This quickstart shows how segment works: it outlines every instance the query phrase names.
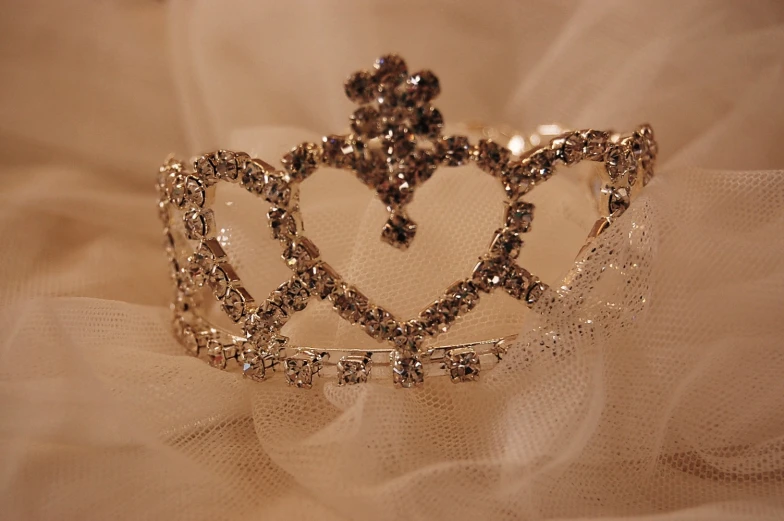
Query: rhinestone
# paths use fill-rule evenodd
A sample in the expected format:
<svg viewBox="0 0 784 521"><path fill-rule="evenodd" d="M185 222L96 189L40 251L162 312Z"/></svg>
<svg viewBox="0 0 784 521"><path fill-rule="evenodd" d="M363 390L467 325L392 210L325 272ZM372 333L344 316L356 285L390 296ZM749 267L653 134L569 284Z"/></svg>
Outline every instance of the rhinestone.
<svg viewBox="0 0 784 521"><path fill-rule="evenodd" d="M429 179L433 174L437 168L436 159L430 151L423 149L417 149L411 154L400 160L396 166L398 171L406 172L407 178L412 179L417 183L421 183Z"/></svg>
<svg viewBox="0 0 784 521"><path fill-rule="evenodd" d="M436 75L431 70L424 70L413 74L407 79L406 86L406 90L407 98L413 103L423 103L428 102L436 98L440 92L440 84Z"/></svg>
<svg viewBox="0 0 784 521"><path fill-rule="evenodd" d="M229 285L229 277L222 265L214 265L210 273L209 282L212 287L215 294L219 297L223 297L227 292Z"/></svg>
<svg viewBox="0 0 784 521"><path fill-rule="evenodd" d="M251 160L245 162L244 168L242 169L241 184L249 191L253 193L260 194L264 187L264 169L260 163L256 161Z"/></svg>
<svg viewBox="0 0 784 521"><path fill-rule="evenodd" d="M207 342L206 349L209 364L213 367L220 369L225 369L227 362L226 352L224 346L216 340L212 339Z"/></svg>
<svg viewBox="0 0 784 521"><path fill-rule="evenodd" d="M393 54L379 57L374 64L375 72L375 77L378 82L383 85L395 86L402 82L407 77L407 68L403 59L397 55Z"/></svg>
<svg viewBox="0 0 784 521"><path fill-rule="evenodd" d="M420 314L423 324L425 332L431 335L436 335L442 332L446 332L457 317L459 309L459 302L453 298L448 296L438 300Z"/></svg>
<svg viewBox="0 0 784 521"><path fill-rule="evenodd" d="M366 383L370 375L372 363L371 364L370 353L368 353L364 356L343 356L337 364L338 380L338 385L342 386L347 385L353 385L361 383Z"/></svg>
<svg viewBox="0 0 784 521"><path fill-rule="evenodd" d="M382 230L381 238L385 242L399 249L404 250L408 248L412 242L416 233L417 227L416 223L400 212L394 212L387 221Z"/></svg>
<svg viewBox="0 0 784 521"><path fill-rule="evenodd" d="M301 182L313 173L317 169L320 158L320 151L317 145L310 143L303 143L294 148L281 159L283 165L294 181Z"/></svg>
<svg viewBox="0 0 784 521"><path fill-rule="evenodd" d="M338 285L339 281L339 277L335 271L326 263L319 263L300 275L311 293L317 295L322 300L329 297Z"/></svg>
<svg viewBox="0 0 784 521"><path fill-rule="evenodd" d="M422 326L418 321L411 321L404 323L398 323L393 320L388 323L388 332L387 339L399 350L410 353L415 353L419 352L423 344L425 331Z"/></svg>
<svg viewBox="0 0 784 521"><path fill-rule="evenodd" d="M447 351L445 355L445 367L450 377L452 382L457 383L478 380L481 367L480 360L473 348L458 348Z"/></svg>
<svg viewBox="0 0 784 521"><path fill-rule="evenodd" d="M424 382L424 368L418 356L409 354L405 354L395 351L392 354L392 362L393 380L396 385L405 388L409 388L417 386L421 386Z"/></svg>
<svg viewBox="0 0 784 521"><path fill-rule="evenodd" d="M354 170L358 178L365 184L374 189L382 183L387 177L388 172L385 154L379 149L367 149L365 155L357 160Z"/></svg>
<svg viewBox="0 0 784 521"><path fill-rule="evenodd" d="M422 107L414 110L412 115L413 121L412 129L415 134L424 136L433 139L439 136L444 124L444 120L442 115L439 110L433 107Z"/></svg>
<svg viewBox="0 0 784 521"><path fill-rule="evenodd" d="M340 316L352 323L359 323L366 311L368 304L368 299L357 290L349 286L343 286L335 289L330 298L333 302L333 306Z"/></svg>
<svg viewBox="0 0 784 521"><path fill-rule="evenodd" d="M627 148L620 145L613 145L608 151L606 157L605 165L607 172L611 179L615 180L623 176L626 172L630 170L634 162L633 153Z"/></svg>
<svg viewBox="0 0 784 521"><path fill-rule="evenodd" d="M609 133L593 130L587 130L582 135L585 140L584 155L587 160L600 161L604 159L606 148L609 142Z"/></svg>
<svg viewBox="0 0 784 521"><path fill-rule="evenodd" d="M550 149L540 149L527 158L523 161L524 169L527 165L527 168L535 180L547 180L554 172L553 162L554 154Z"/></svg>
<svg viewBox="0 0 784 521"><path fill-rule="evenodd" d="M436 142L436 155L442 163L448 166L459 166L466 163L470 156L470 145L467 137L463 136L451 136L442 138Z"/></svg>
<svg viewBox="0 0 784 521"><path fill-rule="evenodd" d="M383 145L385 153L389 156L398 158L403 157L411 153L414 149L416 145L416 137L408 128L402 125L390 125L381 133L381 141Z"/></svg>
<svg viewBox="0 0 784 521"><path fill-rule="evenodd" d="M518 161L514 161L507 164L501 175L502 180L507 197L514 198L527 193L534 185L534 180L527 169L523 167L522 163Z"/></svg>
<svg viewBox="0 0 784 521"><path fill-rule="evenodd" d="M446 294L458 302L459 313L468 313L475 307L480 297L477 288L472 281L459 281L448 288Z"/></svg>
<svg viewBox="0 0 784 521"><path fill-rule="evenodd" d="M386 88L382 87L378 91L375 100L380 114L387 120L393 121L403 119L404 113L404 108L401 104L401 100L394 88L390 87Z"/></svg>
<svg viewBox="0 0 784 521"><path fill-rule="evenodd" d="M214 165L208 156L205 155L198 157L194 163L194 170L206 183L211 184L217 181L218 177Z"/></svg>
<svg viewBox="0 0 784 521"><path fill-rule="evenodd" d="M312 264L319 257L319 252L315 245L308 239L304 237L298 237L287 246L283 254L283 259L289 267L297 271L301 271Z"/></svg>
<svg viewBox="0 0 784 521"><path fill-rule="evenodd" d="M266 369L263 357L261 355L257 350L251 348L241 353L240 358L239 358L243 372L243 376L254 381L263 381L266 376Z"/></svg>
<svg viewBox="0 0 784 521"><path fill-rule="evenodd" d="M654 133L652 128L649 124L644 124L639 127L638 132L642 137L645 141L647 154L653 158L655 158L658 154L658 145L654 138Z"/></svg>
<svg viewBox="0 0 784 521"><path fill-rule="evenodd" d="M563 161L567 165L572 165L583 159L583 151L586 145L586 140L580 133L572 133L565 138L561 146L557 151L557 157Z"/></svg>
<svg viewBox="0 0 784 521"><path fill-rule="evenodd" d="M189 256L187 260L186 273L196 286L201 287L203 286L211 269L213 261L209 256L200 251Z"/></svg>
<svg viewBox="0 0 784 521"><path fill-rule="evenodd" d="M479 141L474 150L474 158L479 166L482 170L495 176L500 176L504 168L511 158L511 153L508 149L489 139L484 139Z"/></svg>
<svg viewBox="0 0 784 521"><path fill-rule="evenodd" d="M214 160L216 168L217 176L222 179L233 181L237 180L238 176L236 157L234 153L230 151L220 150L215 154L215 158Z"/></svg>
<svg viewBox="0 0 784 521"><path fill-rule="evenodd" d="M526 270L516 265L511 265L505 276L504 288L509 295L519 300L525 297L534 280L531 274Z"/></svg>
<svg viewBox="0 0 784 521"><path fill-rule="evenodd" d="M351 128L359 135L368 139L376 138L380 132L380 115L377 109L371 106L364 106L357 109L350 118L351 122Z"/></svg>
<svg viewBox="0 0 784 521"><path fill-rule="evenodd" d="M547 287L544 283L537 281L533 283L526 296L526 302L530 308L539 300L544 293Z"/></svg>
<svg viewBox="0 0 784 521"><path fill-rule="evenodd" d="M332 135L322 138L323 160L327 165L336 168L353 168L364 159L365 153L365 144L351 136L344 136Z"/></svg>
<svg viewBox="0 0 784 521"><path fill-rule="evenodd" d="M377 87L374 79L370 72L366 71L359 71L350 76L345 83L345 93L350 100L359 103L369 103L374 97Z"/></svg>
<svg viewBox="0 0 784 521"><path fill-rule="evenodd" d="M531 203L518 200L507 205L505 213L505 218L506 226L515 230L520 233L528 232L531 228L531 224L533 219L533 213L535 206Z"/></svg>
<svg viewBox="0 0 784 521"><path fill-rule="evenodd" d="M654 175L653 166L654 160L650 156L646 156L641 159L640 165L643 172L643 186L647 186L647 185L652 179Z"/></svg>
<svg viewBox="0 0 784 521"><path fill-rule="evenodd" d="M310 297L310 293L302 280L297 278L282 284L275 290L274 295L279 298L280 306L281 310L288 315L305 309Z"/></svg>
<svg viewBox="0 0 784 521"><path fill-rule="evenodd" d="M195 210L184 213L184 226L187 238L193 240L201 240L213 234L215 226L213 212L209 210L202 211Z"/></svg>
<svg viewBox="0 0 784 521"><path fill-rule="evenodd" d="M312 388L313 369L310 360L289 358L285 360L285 368L284 373L288 384L300 388Z"/></svg>
<svg viewBox="0 0 784 521"><path fill-rule="evenodd" d="M246 303L248 296L246 292L241 288L230 288L223 299L223 308L227 315L235 322L239 322L246 312Z"/></svg>
<svg viewBox="0 0 784 521"><path fill-rule="evenodd" d="M629 190L623 186L619 188L613 188L610 193L609 198L609 207L608 209L611 215L617 212L621 213L630 207L630 199Z"/></svg>
<svg viewBox="0 0 784 521"><path fill-rule="evenodd" d="M409 180L404 173L399 172L388 176L387 180L378 187L378 194L380 198L388 208L396 208L410 203L413 198L414 192L414 188Z"/></svg>
<svg viewBox="0 0 784 521"><path fill-rule="evenodd" d="M264 186L261 193L265 200L276 206L287 206L291 199L291 189L287 180L282 173L277 172L264 175Z"/></svg>
<svg viewBox="0 0 784 521"><path fill-rule="evenodd" d="M194 356L198 356L200 347L195 333L191 327L187 325L184 325L178 335L179 340L186 349L188 353Z"/></svg>
<svg viewBox="0 0 784 521"><path fill-rule="evenodd" d="M243 332L248 342L253 345L259 347L265 346L270 340L277 325L275 321L267 316L263 316L258 311L247 316L243 324Z"/></svg>
<svg viewBox="0 0 784 521"><path fill-rule="evenodd" d="M362 323L366 332L372 337L378 340L383 340L386 336L388 332L387 326L392 316L384 309L377 307L371 307L365 312Z"/></svg>
<svg viewBox="0 0 784 521"><path fill-rule="evenodd" d="M486 258L481 260L475 267L473 273L473 281L479 290L483 291L488 293L503 283L504 266L500 260L495 258Z"/></svg>
<svg viewBox="0 0 784 521"><path fill-rule="evenodd" d="M272 208L267 214L269 225L272 231L273 238L281 240L282 239L291 239L297 234L297 223L295 218L292 214L281 208Z"/></svg>
<svg viewBox="0 0 784 521"><path fill-rule="evenodd" d="M518 232L510 228L505 228L496 232L496 235L490 246L490 253L496 256L505 256L503 257L514 259L518 257L523 243Z"/></svg>
<svg viewBox="0 0 784 521"><path fill-rule="evenodd" d="M184 197L187 202L198 207L203 207L206 200L206 194L203 183L197 178L193 176L187 176L185 180L184 191Z"/></svg>

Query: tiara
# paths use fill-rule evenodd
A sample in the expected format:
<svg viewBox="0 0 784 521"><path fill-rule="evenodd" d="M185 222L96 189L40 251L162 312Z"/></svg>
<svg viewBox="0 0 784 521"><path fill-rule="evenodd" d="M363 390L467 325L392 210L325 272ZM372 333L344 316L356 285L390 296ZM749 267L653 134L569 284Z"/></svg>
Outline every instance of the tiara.
<svg viewBox="0 0 784 521"><path fill-rule="evenodd" d="M350 117L350 134L325 136L320 143L301 143L281 158L282 170L240 151L219 150L197 157L190 167L171 157L160 169L158 180L160 218L163 223L166 250L176 291L173 307L173 332L189 353L205 358L212 367L239 371L250 380L261 381L281 371L289 385L310 389L316 377L332 376L339 385L361 384L386 373L397 387L417 387L431 376L446 375L454 382L475 381L504 357L516 336L448 346L433 346L437 337L480 303L482 295L499 290L531 306L558 297L547 285L516 262L526 232L530 231L535 207L523 196L553 176L558 165L572 165L585 160L602 164L601 217L590 232L588 242L611 226L652 178L657 149L651 126L643 125L627 136L589 129L565 132L519 156L490 138L473 144L463 135L443 135L444 118L432 102L440 93L439 79L429 69L410 74L402 57L390 55L377 59L372 71L357 71L345 81L345 93L358 107ZM438 167L455 167L471 162L501 182L506 195L504 220L468 277L455 283L413 319L402 320L372 301L319 257L318 247L304 235L299 205L298 186L322 166L349 170L375 193L390 215L379 235L389 246L406 250L415 239L418 226L405 211L417 188L427 181ZM293 273L263 301L257 301L243 284L219 238L211 204L219 182L236 183L271 205L267 215L271 236L280 243L283 260ZM328 300L340 317L362 329L380 345L366 349L297 347L280 331L290 318L315 299ZM208 321L204 300L211 293L237 328L234 332Z"/></svg>

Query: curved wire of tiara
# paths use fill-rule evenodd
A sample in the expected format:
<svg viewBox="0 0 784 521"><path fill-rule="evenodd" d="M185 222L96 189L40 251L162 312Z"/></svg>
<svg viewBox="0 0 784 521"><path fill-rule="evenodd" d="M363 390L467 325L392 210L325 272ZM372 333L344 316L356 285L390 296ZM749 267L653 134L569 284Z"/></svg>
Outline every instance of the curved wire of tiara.
<svg viewBox="0 0 784 521"><path fill-rule="evenodd" d="M232 359L246 377L260 382L281 368L289 385L311 388L314 376L336 375L339 386L366 382L371 373L390 373L395 384L402 387L421 386L426 375L447 374L453 382L473 381L502 358L514 337L450 346L428 347L460 317L474 309L482 295L500 288L530 307L553 297L547 285L515 262L523 243L522 235L530 230L535 206L521 197L553 175L556 167L586 160L603 163L602 207L605 215L597 221L588 239L599 235L621 215L652 177L657 148L650 125L643 125L627 136L589 129L565 133L519 157L494 141L485 138L473 146L465 135L442 136L443 116L431 103L440 93L439 79L429 70L409 74L405 62L395 54L377 59L373 71L357 71L344 83L347 98L360 105L350 117L351 134L325 136L320 143L301 143L282 158L284 172L245 153L222 150L196 157L191 171L180 161L169 159L161 168L158 180L160 212L172 276L176 284L173 321L175 335L191 354L205 356L210 365L224 370ZM417 188L429 179L439 166L456 167L471 162L501 181L507 198L504 221L468 278L456 282L412 320L401 320L371 301L320 258L318 248L304 235L298 203L298 186L322 166L348 169L376 193L390 214L380 238L396 248L407 249L416 235L417 225L405 212ZM258 304L245 287L216 236L215 216L210 207L218 181L237 183L272 206L267 215L272 236L281 243L283 259L294 275ZM327 299L342 318L358 326L384 347L371 349L317 348L293 345L280 331L295 312L302 311L312 299ZM229 318L242 328L240 335L212 325L206 318L202 287L210 289Z"/></svg>

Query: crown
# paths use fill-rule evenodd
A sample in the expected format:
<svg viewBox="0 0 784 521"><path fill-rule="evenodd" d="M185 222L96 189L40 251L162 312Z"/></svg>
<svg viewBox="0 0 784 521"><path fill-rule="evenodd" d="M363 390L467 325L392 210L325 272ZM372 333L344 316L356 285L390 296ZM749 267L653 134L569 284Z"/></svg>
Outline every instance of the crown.
<svg viewBox="0 0 784 521"><path fill-rule="evenodd" d="M651 126L643 125L627 136L592 129L568 131L518 157L491 138L472 144L465 135L443 135L444 118L433 102L441 92L438 77L428 69L410 74L402 58L392 54L377 59L372 70L355 72L345 83L345 95L358 106L350 117L351 133L325 136L320 143L300 143L281 159L282 170L240 151L219 150L197 157L190 166L171 158L159 169L159 207L171 272L176 288L173 312L174 334L191 354L204 357L214 368L227 369L230 363L251 380L261 381L280 371L291 386L311 388L315 377L334 376L339 386L365 383L372 374L387 374L398 387L422 386L426 376L446 375L454 382L474 381L499 362L513 343L515 336L450 346L434 346L437 337L478 305L483 295L500 290L534 308L558 297L547 285L516 262L526 232L530 231L535 207L523 197L553 175L558 166L593 160L601 165L603 215L591 230L588 241L604 232L629 206L632 200L652 178L657 149ZM506 196L504 220L490 241L488 249L465 279L457 281L413 319L402 320L372 301L321 259L317 246L304 235L299 206L298 187L322 166L349 170L375 193L390 215L380 233L381 240L396 248L405 249L414 241L418 226L405 211L418 189L438 168L464 165L471 162L501 182ZM262 301L257 301L245 287L216 234L215 216L210 207L217 184L235 182L270 205L267 215L271 236L280 243L283 260L293 274ZM316 299L329 301L340 317L361 328L379 344L372 348L355 350L296 346L280 331L292 316ZM202 298L211 292L238 330L233 332L209 323Z"/></svg>

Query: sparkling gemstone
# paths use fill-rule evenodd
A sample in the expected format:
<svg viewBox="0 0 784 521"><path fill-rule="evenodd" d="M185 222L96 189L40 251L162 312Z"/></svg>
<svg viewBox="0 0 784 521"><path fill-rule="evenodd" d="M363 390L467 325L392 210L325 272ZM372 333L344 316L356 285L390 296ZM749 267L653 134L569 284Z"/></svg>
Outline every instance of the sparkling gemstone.
<svg viewBox="0 0 784 521"><path fill-rule="evenodd" d="M351 136L344 136L332 135L322 138L323 160L329 166L336 168L354 168L356 164L364 159L365 153L365 145L359 140L355 139Z"/></svg>
<svg viewBox="0 0 784 521"><path fill-rule="evenodd" d="M300 276L306 285L311 294L315 294L321 299L328 298L339 284L339 276L328 264L321 262L303 272Z"/></svg>
<svg viewBox="0 0 784 521"><path fill-rule="evenodd" d="M447 351L445 358L445 367L451 379L454 383L478 380L481 367L480 360L473 348L458 348Z"/></svg>
<svg viewBox="0 0 784 521"><path fill-rule="evenodd" d="M264 184L261 193L265 200L276 206L287 206L291 198L291 189L287 180L283 174L277 172L268 174L264 176Z"/></svg>
<svg viewBox="0 0 784 521"><path fill-rule="evenodd" d="M263 381L266 376L266 369L263 357L261 355L256 349L250 349L243 352L240 356L240 361L244 377L248 378L254 381Z"/></svg>
<svg viewBox="0 0 784 521"><path fill-rule="evenodd" d="M376 307L370 307L365 313L362 322L365 331L372 337L381 340L385 338L388 332L388 323L391 318L391 314L382 308Z"/></svg>
<svg viewBox="0 0 784 521"><path fill-rule="evenodd" d="M459 166L465 164L470 157L470 145L467 137L463 136L452 136L445 137L436 142L436 154L439 160L444 164L448 166Z"/></svg>
<svg viewBox="0 0 784 521"><path fill-rule="evenodd" d="M435 335L442 332L446 332L454 321L457 319L459 312L459 301L453 297L448 295L434 303L422 312L421 316L425 329L428 334Z"/></svg>
<svg viewBox="0 0 784 521"><path fill-rule="evenodd" d="M511 228L506 228L497 231L494 239L491 244L490 251L493 255L514 259L518 257L522 246L523 242L518 232Z"/></svg>
<svg viewBox="0 0 784 521"><path fill-rule="evenodd" d="M527 158L523 161L524 169L526 167L535 180L547 180L554 172L553 160L555 159L555 155L553 151L548 149L540 149Z"/></svg>
<svg viewBox="0 0 784 521"><path fill-rule="evenodd" d="M349 385L353 385L367 382L370 375L372 365L369 354L362 356L345 356L337 363L338 383L340 386Z"/></svg>
<svg viewBox="0 0 784 521"><path fill-rule="evenodd" d="M403 157L411 153L414 149L416 145L416 137L408 128L402 125L391 125L384 129L380 136L385 153L389 156L397 158Z"/></svg>
<svg viewBox="0 0 784 521"><path fill-rule="evenodd" d="M389 218L383 228L381 237L383 241L399 249L404 250L409 247L413 240L416 233L417 225L405 215L399 212L395 212Z"/></svg>
<svg viewBox="0 0 784 521"><path fill-rule="evenodd" d="M383 203L389 208L396 208L410 203L414 195L414 187L404 172L398 172L388 176L387 180L378 187L378 194Z"/></svg>
<svg viewBox="0 0 784 521"><path fill-rule="evenodd" d="M472 281L468 280L469 281L458 281L447 289L446 294L458 302L459 312L463 314L471 311L475 307L479 300L479 296L478 289Z"/></svg>
<svg viewBox="0 0 784 521"><path fill-rule="evenodd" d="M422 135L427 137L433 139L439 136L444 124L444 120L442 115L439 110L433 107L421 107L415 109L412 114L413 123L412 128L413 132L418 135Z"/></svg>
<svg viewBox="0 0 784 521"><path fill-rule="evenodd" d="M593 130L588 130L581 135L585 138L584 157L589 160L598 161L602 161L604 157L609 140L609 133Z"/></svg>
<svg viewBox="0 0 784 521"><path fill-rule="evenodd" d="M505 271L505 267L499 259L493 258L486 258L481 260L474 268L472 281L476 284L478 289L485 292L489 292L503 284L503 275Z"/></svg>
<svg viewBox="0 0 784 521"><path fill-rule="evenodd" d="M204 211L187 212L184 217L186 233L189 239L199 240L204 239L213 235L215 230L215 222L213 210L202 210Z"/></svg>
<svg viewBox="0 0 784 521"><path fill-rule="evenodd" d="M206 200L206 194L204 186L200 180L193 176L188 176L185 178L184 193L184 197L187 202L198 207L203 207Z"/></svg>
<svg viewBox="0 0 784 521"><path fill-rule="evenodd" d="M501 176L506 194L510 198L516 198L528 192L534 185L534 179L531 175L528 169L523 166L522 162L518 161L514 161L507 164L502 172Z"/></svg>
<svg viewBox="0 0 784 521"><path fill-rule="evenodd" d="M229 285L229 277L222 265L214 265L210 273L209 282L212 287L215 294L219 297L223 297L227 292Z"/></svg>
<svg viewBox="0 0 784 521"><path fill-rule="evenodd" d="M394 88L389 86L379 88L375 100L379 112L387 121L394 121L403 119L405 108L401 103L400 97Z"/></svg>
<svg viewBox="0 0 784 521"><path fill-rule="evenodd" d="M209 273L212 268L213 262L212 258L201 251L198 251L188 257L185 269L188 276L197 287L202 287L206 281Z"/></svg>
<svg viewBox="0 0 784 521"><path fill-rule="evenodd" d="M294 148L281 159L283 165L294 181L302 181L312 174L317 169L320 158L320 151L317 145L312 143L303 143Z"/></svg>
<svg viewBox="0 0 784 521"><path fill-rule="evenodd" d="M280 285L273 294L278 302L280 302L279 307L288 315L305 309L310 298L310 294L304 282L300 278L296 278Z"/></svg>
<svg viewBox="0 0 784 521"><path fill-rule="evenodd" d="M354 171L359 179L368 186L375 189L377 187L387 179L388 171L386 160L386 156L381 149L366 149L366 153L363 157L359 158L354 167Z"/></svg>
<svg viewBox="0 0 784 521"><path fill-rule="evenodd" d="M401 353L395 350L392 355L392 361L393 381L395 384L405 388L420 386L424 383L424 368L418 356L406 353Z"/></svg>
<svg viewBox="0 0 784 521"><path fill-rule="evenodd" d="M377 59L374 65L375 71L375 78L377 82L383 85L395 86L402 82L407 77L407 67L403 59L399 56L394 54L390 54Z"/></svg>
<svg viewBox="0 0 784 521"><path fill-rule="evenodd" d="M292 357L286 359L284 365L284 374L289 385L295 386L301 388L311 388L312 384L313 374L318 371L315 357L304 353L300 353Z"/></svg>
<svg viewBox="0 0 784 521"><path fill-rule="evenodd" d="M259 347L266 346L272 336L277 324L274 320L267 316L263 316L260 312L255 312L247 316L243 324L243 331L248 342L253 345Z"/></svg>
<svg viewBox="0 0 784 521"><path fill-rule="evenodd" d="M506 274L505 273L504 288L508 294L519 300L524 298L534 281L533 276L526 270L518 266L513 264L509 268Z"/></svg>
<svg viewBox="0 0 784 521"><path fill-rule="evenodd" d="M189 325L183 325L180 330L176 332L179 340L188 353L194 356L198 356L200 347L194 330Z"/></svg>
<svg viewBox="0 0 784 521"><path fill-rule="evenodd" d="M605 165L608 175L614 180L619 178L625 174L633 168L635 162L632 151L626 147L619 144L614 144L608 151L606 155Z"/></svg>
<svg viewBox="0 0 784 521"><path fill-rule="evenodd" d="M416 183L421 183L429 179L433 174L437 167L436 159L430 151L425 149L418 149L402 159L397 163L396 168L398 172L405 172L408 179L414 179Z"/></svg>
<svg viewBox="0 0 784 521"><path fill-rule="evenodd" d="M223 300L223 309L234 322L239 322L246 312L246 297L240 289L236 288L229 288Z"/></svg>
<svg viewBox="0 0 784 521"><path fill-rule="evenodd" d="M509 204L506 208L505 216L506 226L522 233L529 231L530 229L533 218L533 213L535 206L531 203L518 200Z"/></svg>
<svg viewBox="0 0 784 521"><path fill-rule="evenodd" d="M646 156L641 159L640 166L643 173L643 186L647 186L647 185L652 179L654 175L653 164L654 166L654 160L650 156Z"/></svg>
<svg viewBox="0 0 784 521"><path fill-rule="evenodd" d="M436 75L431 70L424 70L413 74L407 79L406 86L406 90L407 98L413 103L426 103L436 98L440 92L440 84Z"/></svg>
<svg viewBox="0 0 784 521"><path fill-rule="evenodd" d="M236 158L235 154L232 151L220 150L215 155L214 161L216 173L219 178L231 181L235 181L238 177L238 172Z"/></svg>
<svg viewBox="0 0 784 521"><path fill-rule="evenodd" d="M267 215L273 238L281 240L282 239L292 239L297 232L297 225L295 217L292 214L281 208L272 208Z"/></svg>
<svg viewBox="0 0 784 521"><path fill-rule="evenodd" d="M335 309L341 317L352 323L357 323L361 321L368 307L368 299L357 290L349 286L344 285L335 289L335 290L330 296Z"/></svg>
<svg viewBox="0 0 784 521"><path fill-rule="evenodd" d="M580 161L583 157L583 151L586 145L586 140L580 133L573 133L566 136L558 152L558 158L562 160L567 165L571 165Z"/></svg>
<svg viewBox="0 0 784 521"><path fill-rule="evenodd" d="M474 157L479 167L483 170L495 176L500 176L511 157L511 153L508 149L489 139L484 139L479 141L474 151Z"/></svg>
<svg viewBox="0 0 784 521"><path fill-rule="evenodd" d="M373 100L377 89L377 84L372 74L367 71L359 71L350 76L345 83L345 93L350 100L360 104L367 103Z"/></svg>
<svg viewBox="0 0 784 521"><path fill-rule="evenodd" d="M630 207L630 199L629 190L623 186L619 188L614 188L610 191L609 198L609 211L611 215L617 212L621 213Z"/></svg>
<svg viewBox="0 0 784 521"><path fill-rule="evenodd" d="M404 323L398 323L392 320L388 325L388 339L398 350L409 353L416 353L420 351L424 340L424 336L425 332L421 324L415 320Z"/></svg>
<svg viewBox="0 0 784 521"><path fill-rule="evenodd" d="M264 187L264 168L256 161L251 160L245 162L245 164L241 174L241 184L249 191L253 193L260 194Z"/></svg>
<svg viewBox="0 0 784 521"><path fill-rule="evenodd" d="M220 369L225 369L227 362L226 352L224 347L221 343L214 339L210 339L207 343L206 348L206 352L208 359L208 363L213 367Z"/></svg>
<svg viewBox="0 0 784 521"><path fill-rule="evenodd" d="M365 138L370 139L377 137L380 132L380 115L377 109L371 106L363 106L356 110L351 117L351 128L359 135Z"/></svg>
<svg viewBox="0 0 784 521"><path fill-rule="evenodd" d="M201 156L194 162L194 170L206 183L210 184L214 183L218 179L215 167L208 156Z"/></svg>
<svg viewBox="0 0 784 521"><path fill-rule="evenodd" d="M547 288L547 286L541 282L537 281L532 284L526 296L526 302L529 307L533 306L542 296Z"/></svg>
<svg viewBox="0 0 784 521"><path fill-rule="evenodd" d="M319 256L319 252L315 245L308 239L304 237L298 237L288 245L285 249L282 257L288 266L297 271L301 271L313 264Z"/></svg>

